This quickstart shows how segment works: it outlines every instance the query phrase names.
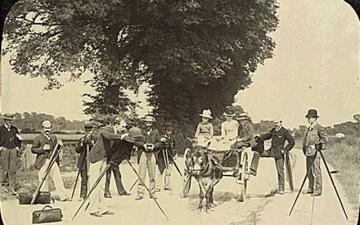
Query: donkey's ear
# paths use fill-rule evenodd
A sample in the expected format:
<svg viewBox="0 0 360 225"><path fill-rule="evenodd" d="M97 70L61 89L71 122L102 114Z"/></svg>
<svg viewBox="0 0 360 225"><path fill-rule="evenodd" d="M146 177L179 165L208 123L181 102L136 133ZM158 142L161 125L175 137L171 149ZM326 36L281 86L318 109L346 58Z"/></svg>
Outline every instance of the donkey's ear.
<svg viewBox="0 0 360 225"><path fill-rule="evenodd" d="M185 151L184 156L185 158L189 158L190 156L190 150L191 152L190 148L186 148Z"/></svg>

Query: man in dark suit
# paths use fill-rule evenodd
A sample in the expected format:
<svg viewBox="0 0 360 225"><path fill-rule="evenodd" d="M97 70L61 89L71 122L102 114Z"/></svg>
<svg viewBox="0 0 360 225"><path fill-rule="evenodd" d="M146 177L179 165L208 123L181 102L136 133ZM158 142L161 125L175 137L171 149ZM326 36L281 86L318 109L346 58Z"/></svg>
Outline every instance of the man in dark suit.
<svg viewBox="0 0 360 225"><path fill-rule="evenodd" d="M85 131L85 135L80 140L77 146L76 147L76 151L79 155L78 159L77 166L80 171L81 181L80 196L81 198L85 198L87 194L88 190L88 174L89 170L88 166L88 154L95 143L97 138L94 133L94 124L90 122L86 122L84 127Z"/></svg>
<svg viewBox="0 0 360 225"><path fill-rule="evenodd" d="M260 157L274 157L278 176L278 194L284 194L285 179L284 172L284 152L288 152L294 147L295 143L294 139L287 129L282 126L282 121L279 119L275 119L275 127L268 133L262 135L259 137L263 140L267 140L271 139L271 145L270 149L264 151L263 153L255 152L254 153L250 169L252 175L256 176L257 169ZM287 144L285 147L284 145L287 140Z"/></svg>
<svg viewBox="0 0 360 225"><path fill-rule="evenodd" d="M135 144L138 148L138 152L139 174L141 179L144 183L146 178L146 174L148 171L149 179L149 187L151 194L151 198L156 198L155 194L155 190L156 162L156 153L161 145L159 131L153 126L155 122L155 117L148 115L144 119L145 127L142 131L142 136L141 140L135 141ZM138 188L136 200L140 200L143 199L144 191L145 188L142 182L138 182Z"/></svg>
<svg viewBox="0 0 360 225"><path fill-rule="evenodd" d="M127 136L128 132L126 128L127 124L125 121L119 118L115 118L115 133L120 135L124 135L122 140L115 140L112 145L110 154L107 158L109 164L111 161L111 166L109 170L108 170L106 174L105 187L105 191L104 198L111 198L110 187L111 172L113 173L117 189L118 195L123 196L128 196L130 195L125 189L122 182L121 175L119 167L120 163L125 159L129 159L133 148L133 144L131 140Z"/></svg>
<svg viewBox="0 0 360 225"><path fill-rule="evenodd" d="M56 149L55 148L57 144L61 144L61 142L57 140L57 137L51 133L51 129L52 125L50 121L46 120L42 122L42 127L43 129L42 133L35 137L31 150L33 154L36 154L35 169L39 170L38 177L40 183L43 179L45 175L47 169L50 163L50 159L52 154ZM66 192L60 171L59 166L59 157L57 157L56 161L53 165L40 191L49 191L48 180L50 177L53 181L56 189L59 195L61 201L66 201L70 200L66 193Z"/></svg>
<svg viewBox="0 0 360 225"><path fill-rule="evenodd" d="M20 152L21 142L21 138L18 129L12 125L13 116L10 114L5 114L3 118L5 124L0 127L0 150L1 154L2 174L2 185L9 184L9 189L12 194L16 195L15 187L16 181L16 165L17 157Z"/></svg>
<svg viewBox="0 0 360 225"><path fill-rule="evenodd" d="M165 128L165 133L161 138L160 140L162 143L160 150L158 153L157 158L158 171L156 185L156 191L159 192L161 188L161 184L164 183L164 190L171 190L171 183L170 179L172 171L173 163L173 162L176 158L175 143L172 125L170 123L166 123Z"/></svg>

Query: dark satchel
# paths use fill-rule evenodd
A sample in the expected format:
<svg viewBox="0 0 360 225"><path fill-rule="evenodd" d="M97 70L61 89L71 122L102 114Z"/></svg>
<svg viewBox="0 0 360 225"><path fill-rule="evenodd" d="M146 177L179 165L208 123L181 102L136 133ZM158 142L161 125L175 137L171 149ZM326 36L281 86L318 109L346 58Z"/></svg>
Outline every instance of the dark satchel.
<svg viewBox="0 0 360 225"><path fill-rule="evenodd" d="M60 208L52 208L51 206L47 205L42 209L40 210L33 211L32 216L32 223L35 224L43 223L56 222L62 221L62 218L63 216Z"/></svg>
<svg viewBox="0 0 360 225"><path fill-rule="evenodd" d="M35 201L34 204L50 204L51 200L55 201L51 198L51 196L50 192L40 192ZM22 205L31 204L31 201L33 197L33 194L29 193L19 193L19 197L18 198L19 200L19 204Z"/></svg>

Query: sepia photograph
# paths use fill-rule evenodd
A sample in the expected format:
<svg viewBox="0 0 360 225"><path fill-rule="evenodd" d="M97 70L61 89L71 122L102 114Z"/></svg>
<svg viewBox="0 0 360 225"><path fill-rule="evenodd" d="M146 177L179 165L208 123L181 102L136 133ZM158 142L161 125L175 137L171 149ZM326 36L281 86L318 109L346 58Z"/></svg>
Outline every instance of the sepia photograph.
<svg viewBox="0 0 360 225"><path fill-rule="evenodd" d="M62 0L0 0L1 18L0 66L0 224L9 225L53 224L68 225L116 224L125 225L360 225L360 1L354 0Z"/></svg>

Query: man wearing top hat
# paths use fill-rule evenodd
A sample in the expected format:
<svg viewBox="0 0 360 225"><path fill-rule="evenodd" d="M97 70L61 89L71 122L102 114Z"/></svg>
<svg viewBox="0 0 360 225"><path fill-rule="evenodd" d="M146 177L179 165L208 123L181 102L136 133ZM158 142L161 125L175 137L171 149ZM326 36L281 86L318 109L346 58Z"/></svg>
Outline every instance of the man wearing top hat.
<svg viewBox="0 0 360 225"><path fill-rule="evenodd" d="M254 153L252 161L250 168L252 175L256 176L258 164L261 157L273 157L275 160L275 164L277 172L278 178L278 194L284 194L285 185L284 164L284 152L288 152L294 147L295 143L294 139L288 130L284 128L282 124L282 120L276 118L275 123L275 127L267 133L260 136L261 140L267 140L271 139L271 145L270 149L264 151L263 153L255 152ZM285 146L285 141L287 143Z"/></svg>
<svg viewBox="0 0 360 225"><path fill-rule="evenodd" d="M146 178L146 172L149 176L149 187L151 194L151 198L156 198L155 192L156 166L156 153L159 149L161 145L160 136L159 131L154 127L155 119L152 115L148 115L144 117L143 121L145 124L145 128L141 130L142 136L141 140L135 141L135 145L138 146L138 154L139 172L139 176L144 183ZM142 181L138 183L138 188L136 200L140 200L143 199L145 186L144 188Z"/></svg>
<svg viewBox="0 0 360 225"><path fill-rule="evenodd" d="M94 134L95 125L91 122L86 122L84 126L85 131L85 135L81 138L76 147L76 151L79 155L78 159L77 166L80 171L81 181L80 196L81 198L85 198L87 194L88 190L88 174L89 170L88 165L88 154L95 143L97 138L95 132Z"/></svg>
<svg viewBox="0 0 360 225"><path fill-rule="evenodd" d="M306 157L306 170L309 171L308 176L308 186L309 184L308 190L303 193L307 194L311 194L315 196L320 196L322 193L322 180L320 162L320 155L315 153L318 150L323 150L327 140L327 136L323 127L317 121L319 117L316 109L309 109L306 116L309 126L305 134L303 141L303 151Z"/></svg>
<svg viewBox="0 0 360 225"><path fill-rule="evenodd" d="M2 119L4 120L4 124L0 128L0 151L1 155L2 173L2 184L8 184L10 190L12 194L16 194L15 190L16 178L16 165L17 157L20 152L21 142L21 138L18 129L12 125L13 116L10 114L5 114Z"/></svg>

